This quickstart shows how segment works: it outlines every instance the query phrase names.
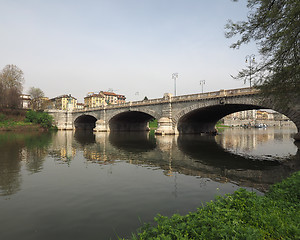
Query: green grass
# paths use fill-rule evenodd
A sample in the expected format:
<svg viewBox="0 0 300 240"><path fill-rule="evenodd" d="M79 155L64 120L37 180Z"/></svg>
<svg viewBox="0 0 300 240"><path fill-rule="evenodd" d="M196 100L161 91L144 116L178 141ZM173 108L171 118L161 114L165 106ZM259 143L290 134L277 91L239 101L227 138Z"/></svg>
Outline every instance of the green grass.
<svg viewBox="0 0 300 240"><path fill-rule="evenodd" d="M224 197L218 196L215 200L208 203L204 206L198 208L196 212L192 212L184 216L177 214L169 217L158 215L154 219L156 224L145 224L137 233L132 235L131 239L160 240L183 239L283 239L300 239L300 172L297 172L287 179L271 187L270 191L264 196L258 196L254 193L241 189L232 194L225 195Z"/></svg>
<svg viewBox="0 0 300 240"><path fill-rule="evenodd" d="M29 122L20 121L6 120L5 120L4 121L0 121L0 128L12 128L20 126L28 126L33 124Z"/></svg>
<svg viewBox="0 0 300 240"><path fill-rule="evenodd" d="M231 126L220 124L216 124L216 128L227 128Z"/></svg>

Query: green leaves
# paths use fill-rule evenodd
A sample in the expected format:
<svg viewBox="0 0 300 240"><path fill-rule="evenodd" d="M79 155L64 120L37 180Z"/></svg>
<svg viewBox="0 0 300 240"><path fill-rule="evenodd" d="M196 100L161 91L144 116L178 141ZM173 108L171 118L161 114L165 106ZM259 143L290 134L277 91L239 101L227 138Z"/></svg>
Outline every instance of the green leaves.
<svg viewBox="0 0 300 240"><path fill-rule="evenodd" d="M226 30L225 37L230 38L238 35L241 38L231 45L231 48L238 49L241 45L246 44L253 40L257 43L259 52L262 58L260 63L253 70L245 69L241 70L237 77L243 80L252 75L265 98L272 98L275 104L279 105L286 105L288 100L300 96L300 16L300 1L296 0L248 0L247 6L249 10L246 21L242 21L235 23L229 20L225 27Z"/></svg>
<svg viewBox="0 0 300 240"><path fill-rule="evenodd" d="M44 128L48 129L52 127L53 123L53 117L48 114L49 113L42 112L38 112L30 110L26 112L26 121L34 123L39 124Z"/></svg>

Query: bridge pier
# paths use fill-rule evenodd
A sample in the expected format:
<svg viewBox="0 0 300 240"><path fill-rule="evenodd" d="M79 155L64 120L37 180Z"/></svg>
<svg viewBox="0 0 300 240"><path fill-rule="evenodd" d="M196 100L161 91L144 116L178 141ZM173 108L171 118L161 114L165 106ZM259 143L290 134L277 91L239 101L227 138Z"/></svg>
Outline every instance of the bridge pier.
<svg viewBox="0 0 300 240"><path fill-rule="evenodd" d="M73 130L74 128L72 118L72 112L70 111L63 111L65 112L61 112L61 114L60 114L57 122L57 126L58 130Z"/></svg>
<svg viewBox="0 0 300 240"><path fill-rule="evenodd" d="M95 124L96 124L95 128L92 130L95 132L110 132L110 129L108 124L106 124L105 120L101 119L99 120L97 120Z"/></svg>
<svg viewBox="0 0 300 240"><path fill-rule="evenodd" d="M155 133L155 134L160 135L173 135L175 134L175 130L174 130L172 125L172 121L171 119L166 117L163 117L158 120L158 127Z"/></svg>

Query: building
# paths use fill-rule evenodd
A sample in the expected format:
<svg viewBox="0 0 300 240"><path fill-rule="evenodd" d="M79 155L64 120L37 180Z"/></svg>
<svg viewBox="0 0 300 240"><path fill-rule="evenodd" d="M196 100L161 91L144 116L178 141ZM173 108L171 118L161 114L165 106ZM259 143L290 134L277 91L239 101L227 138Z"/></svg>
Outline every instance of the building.
<svg viewBox="0 0 300 240"><path fill-rule="evenodd" d="M27 109L30 108L31 98L31 96L26 94L21 94L20 96L21 102L21 106L23 109Z"/></svg>
<svg viewBox="0 0 300 240"><path fill-rule="evenodd" d="M125 103L126 97L123 95L119 95L115 93L111 92L105 92L101 91L100 93L104 94L106 103L109 104L120 104Z"/></svg>
<svg viewBox="0 0 300 240"><path fill-rule="evenodd" d="M236 119L243 120L247 119L245 120L253 120L257 118L257 111L255 110L249 110L245 111L242 111L233 113L225 117L226 118L235 120Z"/></svg>
<svg viewBox="0 0 300 240"><path fill-rule="evenodd" d="M77 103L77 109L80 109L78 110L83 109L84 109L84 103Z"/></svg>
<svg viewBox="0 0 300 240"><path fill-rule="evenodd" d="M88 93L88 94L84 99L84 107L89 108L93 108L102 106L107 105L105 96L102 92L98 93L90 92L92 93Z"/></svg>
<svg viewBox="0 0 300 240"><path fill-rule="evenodd" d="M285 116L277 112L270 110L247 110L249 111L244 111L238 112L225 116L222 120L222 121L225 125L232 126L257 126L261 124L264 124L270 126L293 126L294 124Z"/></svg>
<svg viewBox="0 0 300 240"><path fill-rule="evenodd" d="M273 113L269 113L265 111L259 110L257 110L257 118L255 119L261 120L265 120L272 119L273 117Z"/></svg>
<svg viewBox="0 0 300 240"><path fill-rule="evenodd" d="M63 95L50 99L51 103L49 108L53 108L61 110L72 110L76 108L77 108L77 99L71 96L71 94L67 95Z"/></svg>

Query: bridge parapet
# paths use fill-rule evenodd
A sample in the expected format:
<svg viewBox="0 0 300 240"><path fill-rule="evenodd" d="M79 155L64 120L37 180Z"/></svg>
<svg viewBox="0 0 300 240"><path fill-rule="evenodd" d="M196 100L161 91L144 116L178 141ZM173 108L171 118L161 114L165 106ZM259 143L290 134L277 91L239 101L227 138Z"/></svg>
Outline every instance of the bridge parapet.
<svg viewBox="0 0 300 240"><path fill-rule="evenodd" d="M259 90L252 88L239 88L241 89L223 90L217 91L204 93L194 94L178 96L172 98L172 102L187 101L203 99L208 99L224 97L231 96L251 95L254 95L259 93Z"/></svg>

